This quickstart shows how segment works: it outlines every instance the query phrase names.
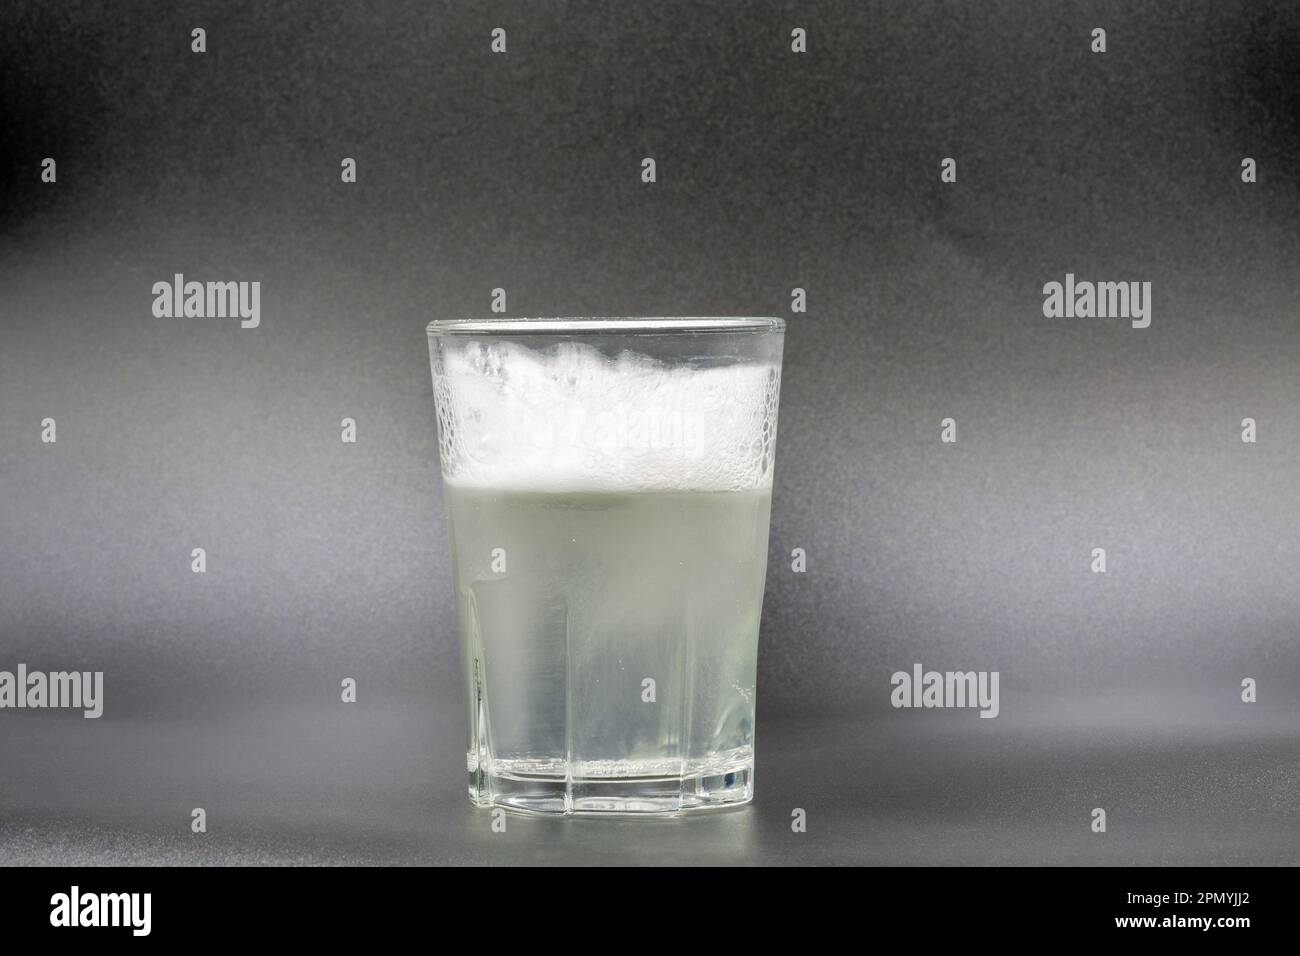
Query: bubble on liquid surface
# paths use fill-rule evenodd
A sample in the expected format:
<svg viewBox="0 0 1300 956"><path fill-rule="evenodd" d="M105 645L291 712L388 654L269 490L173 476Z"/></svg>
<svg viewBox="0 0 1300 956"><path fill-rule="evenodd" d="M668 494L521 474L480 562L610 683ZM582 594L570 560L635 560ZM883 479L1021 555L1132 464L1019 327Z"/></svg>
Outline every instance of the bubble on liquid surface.
<svg viewBox="0 0 1300 956"><path fill-rule="evenodd" d="M780 377L774 363L745 363L705 368L668 365L630 350L611 358L590 345L564 342L541 351L507 341L487 342L447 343L433 373L443 477L460 485L546 491L741 490L771 486Z"/></svg>

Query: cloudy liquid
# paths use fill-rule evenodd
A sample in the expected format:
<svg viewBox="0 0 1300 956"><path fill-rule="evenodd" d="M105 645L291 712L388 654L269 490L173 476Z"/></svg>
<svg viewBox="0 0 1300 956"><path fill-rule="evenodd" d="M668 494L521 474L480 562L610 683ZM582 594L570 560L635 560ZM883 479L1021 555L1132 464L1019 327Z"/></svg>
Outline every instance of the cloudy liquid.
<svg viewBox="0 0 1300 956"><path fill-rule="evenodd" d="M533 492L458 485L444 483L452 538L462 651L469 693L469 789L475 803L544 811L663 811L744 802L752 795L756 653L767 557L770 491Z"/></svg>

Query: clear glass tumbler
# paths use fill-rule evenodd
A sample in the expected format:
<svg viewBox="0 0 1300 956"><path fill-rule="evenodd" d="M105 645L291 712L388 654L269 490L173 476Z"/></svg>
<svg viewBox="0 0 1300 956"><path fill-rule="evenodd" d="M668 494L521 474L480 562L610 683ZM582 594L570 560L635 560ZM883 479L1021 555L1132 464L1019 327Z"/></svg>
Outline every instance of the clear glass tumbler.
<svg viewBox="0 0 1300 956"><path fill-rule="evenodd" d="M667 813L745 803L752 798L757 644L764 588L784 323L778 318L437 320L427 327L469 711L468 789L475 804L541 812Z"/></svg>

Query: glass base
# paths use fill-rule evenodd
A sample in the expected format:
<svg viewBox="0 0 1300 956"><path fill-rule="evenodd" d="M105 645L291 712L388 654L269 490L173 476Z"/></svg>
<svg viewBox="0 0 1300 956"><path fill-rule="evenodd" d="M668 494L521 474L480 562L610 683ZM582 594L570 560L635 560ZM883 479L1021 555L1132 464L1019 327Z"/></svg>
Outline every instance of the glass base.
<svg viewBox="0 0 1300 956"><path fill-rule="evenodd" d="M469 781L469 799L480 808L498 807L519 812L545 814L673 814L738 806L750 802L753 796L753 777L752 762L724 768L708 768L692 774L579 777L567 778L555 775L522 773L517 770L471 771Z"/></svg>

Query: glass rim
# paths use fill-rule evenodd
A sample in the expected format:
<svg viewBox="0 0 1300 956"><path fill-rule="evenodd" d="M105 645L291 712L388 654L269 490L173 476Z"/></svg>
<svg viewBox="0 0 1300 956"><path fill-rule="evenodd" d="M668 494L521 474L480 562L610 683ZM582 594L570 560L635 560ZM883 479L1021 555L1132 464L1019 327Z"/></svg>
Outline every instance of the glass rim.
<svg viewBox="0 0 1300 956"><path fill-rule="evenodd" d="M467 334L492 335L591 333L620 335L633 334L693 334L726 332L739 333L784 332L786 323L782 318L745 316L621 317L592 316L588 317L526 317L479 319L474 318L442 319L431 321L426 328L427 335Z"/></svg>

